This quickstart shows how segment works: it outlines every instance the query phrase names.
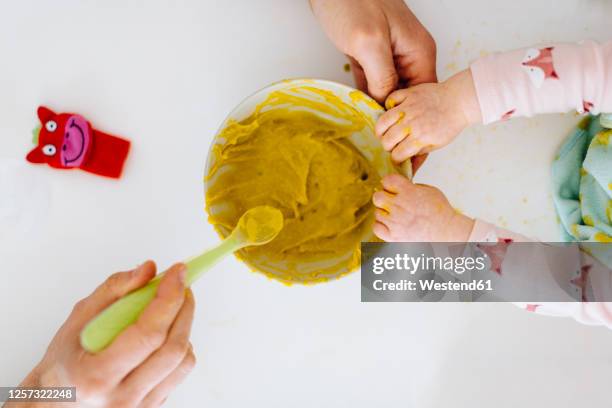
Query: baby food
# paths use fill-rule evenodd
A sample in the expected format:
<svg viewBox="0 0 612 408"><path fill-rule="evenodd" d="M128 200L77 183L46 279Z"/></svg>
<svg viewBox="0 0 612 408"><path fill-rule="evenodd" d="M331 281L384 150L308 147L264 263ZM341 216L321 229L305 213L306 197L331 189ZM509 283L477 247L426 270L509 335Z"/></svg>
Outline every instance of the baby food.
<svg viewBox="0 0 612 408"><path fill-rule="evenodd" d="M243 249L238 255L251 267L285 283L316 283L346 274L359 265L361 239L369 233L373 219L372 195L380 179L376 169L349 140L352 134L372 125L371 119L352 106L344 103L331 92L305 86L291 91L274 91L244 120L230 121L217 137L218 142L213 149L214 160L206 179L207 184L206 201L210 221L222 235L226 236L236 225L241 215L250 208L263 205L278 208L284 217L284 225L276 238L267 244Z"/></svg>

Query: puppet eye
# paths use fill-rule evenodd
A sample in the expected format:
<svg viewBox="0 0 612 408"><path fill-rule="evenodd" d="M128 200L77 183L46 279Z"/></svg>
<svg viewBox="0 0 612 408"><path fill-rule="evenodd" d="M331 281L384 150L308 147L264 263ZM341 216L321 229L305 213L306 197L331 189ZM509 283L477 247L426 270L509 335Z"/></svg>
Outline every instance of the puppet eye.
<svg viewBox="0 0 612 408"><path fill-rule="evenodd" d="M45 126L46 130L50 132L54 132L57 128L57 124L55 121L51 120L47 122L46 122Z"/></svg>
<svg viewBox="0 0 612 408"><path fill-rule="evenodd" d="M55 146L51 144L46 144L42 149L43 154L47 156L51 156L55 155L56 151L56 147Z"/></svg>

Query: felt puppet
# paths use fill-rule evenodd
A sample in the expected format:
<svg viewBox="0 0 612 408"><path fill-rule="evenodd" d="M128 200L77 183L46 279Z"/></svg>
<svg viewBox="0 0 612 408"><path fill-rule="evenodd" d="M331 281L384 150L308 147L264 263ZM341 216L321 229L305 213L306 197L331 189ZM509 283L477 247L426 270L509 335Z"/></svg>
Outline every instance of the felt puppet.
<svg viewBox="0 0 612 408"><path fill-rule="evenodd" d="M121 138L104 133L93 128L87 120L78 114L66 113L56 114L49 109L41 106L37 112L41 127L34 135L37 146L29 152L26 158L30 163L45 163L54 168L63 169L72 169L77 168L94 174L111 178L120 178L130 147L130 142Z"/></svg>

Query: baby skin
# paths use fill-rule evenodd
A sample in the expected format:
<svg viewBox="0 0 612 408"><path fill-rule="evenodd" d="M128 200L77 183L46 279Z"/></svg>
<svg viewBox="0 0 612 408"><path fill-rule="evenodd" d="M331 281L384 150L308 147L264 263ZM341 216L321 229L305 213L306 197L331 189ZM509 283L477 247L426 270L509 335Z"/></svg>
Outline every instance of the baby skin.
<svg viewBox="0 0 612 408"><path fill-rule="evenodd" d="M531 116L544 113L560 113L574 110L582 114L612 111L612 41L602 45L592 41L586 41L580 44L561 44L517 50L483 57L473 63L469 69L462 71L441 83L429 83L395 91L388 96L385 104L387 111L377 122L375 131L385 150L389 151L394 161L400 163L413 157L426 154L450 144L465 128L475 124L488 124L521 116ZM383 190L374 194L373 201L376 208L375 235L386 241L414 241L429 242L485 241L485 237L500 236L517 240L527 240L519 235L457 213L441 192L433 187L415 184L398 176L390 176L382 180Z"/></svg>
<svg viewBox="0 0 612 408"><path fill-rule="evenodd" d="M429 83L393 92L386 100L387 111L377 122L375 130L385 150L389 151L394 161L400 163L413 157L426 154L447 145L464 129L470 125L481 122L480 111L470 70L461 72L443 83ZM372 199L376 208L376 221L373 228L376 235L386 241L441 242L467 242L474 225L474 220L456 211L440 190L431 186L414 184L404 177L393 175L382 180L384 190L376 193Z"/></svg>
<svg viewBox="0 0 612 408"><path fill-rule="evenodd" d="M467 242L474 225L474 220L457 212L450 204L442 192L435 187L424 185L414 184L406 178L397 174L387 175L382 180L383 190L374 193L373 202L376 207L375 214L374 233L380 238L388 242Z"/></svg>
<svg viewBox="0 0 612 408"><path fill-rule="evenodd" d="M560 113L574 110L580 114L612 112L612 41L602 45L590 40L579 44L555 44L490 55L474 62L470 68L439 84L423 84L393 92L386 100L387 111L376 124L376 132L382 144L396 162L402 162L412 157L429 153L448 144L468 126L479 123L488 124L521 116L530 116L543 113ZM374 194L375 216L374 233L384 241L449 242L486 242L504 250L511 242L531 241L526 237L477 219L472 219L456 212L442 193L434 187L414 184L397 174L382 179L383 190ZM571 263L552 269L539 271L538 282L549 282L548 289L567 279L569 286L580 290L583 302L570 302L518 303L519 307L536 314L570 317L584 324L605 326L612 329L612 303L588 301L588 287L602 289L611 287L609 269L600 267L587 253L578 272ZM512 261L505 251L494 272L505 279L518 280L530 271L521 270L522 261ZM529 282L528 276L522 281Z"/></svg>

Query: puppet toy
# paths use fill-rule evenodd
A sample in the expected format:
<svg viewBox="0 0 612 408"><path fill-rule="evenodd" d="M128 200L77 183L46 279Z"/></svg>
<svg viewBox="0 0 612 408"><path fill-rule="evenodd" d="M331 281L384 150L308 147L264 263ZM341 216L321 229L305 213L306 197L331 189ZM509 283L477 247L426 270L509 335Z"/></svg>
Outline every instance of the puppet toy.
<svg viewBox="0 0 612 408"><path fill-rule="evenodd" d="M92 127L88 121L78 114L66 113L57 114L45 107L40 106L37 112L40 123L40 127L34 131L34 141L37 145L26 157L28 162L40 164L45 163L54 168L61 169L73 169L77 168L98 175L116 179L120 178L130 147L130 142L124 139L104 133Z"/></svg>

